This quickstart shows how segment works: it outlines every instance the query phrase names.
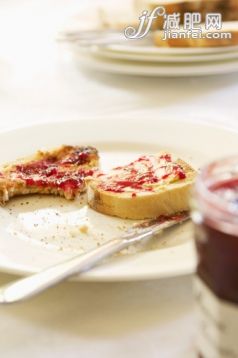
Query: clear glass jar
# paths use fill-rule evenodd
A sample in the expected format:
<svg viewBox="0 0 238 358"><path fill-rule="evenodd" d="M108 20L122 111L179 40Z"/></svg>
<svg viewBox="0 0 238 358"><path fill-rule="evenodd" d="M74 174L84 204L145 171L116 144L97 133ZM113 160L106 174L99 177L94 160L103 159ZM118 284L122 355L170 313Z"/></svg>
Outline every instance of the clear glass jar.
<svg viewBox="0 0 238 358"><path fill-rule="evenodd" d="M199 357L208 358L233 358L238 357L238 156L221 160L213 163L204 168L198 178L196 183L193 203L192 216L195 228L195 240L198 258L197 269L197 275L195 285L196 298L199 317L199 326L197 344L198 345Z"/></svg>

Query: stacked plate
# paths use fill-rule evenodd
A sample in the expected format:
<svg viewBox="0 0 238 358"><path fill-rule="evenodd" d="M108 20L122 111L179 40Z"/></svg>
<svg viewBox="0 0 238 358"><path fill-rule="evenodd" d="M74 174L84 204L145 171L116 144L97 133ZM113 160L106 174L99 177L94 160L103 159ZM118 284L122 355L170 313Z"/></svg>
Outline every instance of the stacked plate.
<svg viewBox="0 0 238 358"><path fill-rule="evenodd" d="M160 48L153 45L151 39L147 38L142 40L128 40L124 38L119 40L115 37L109 41L98 41L99 37L96 37L94 42L91 37L89 42L85 36L82 41L72 41L71 44L75 57L80 64L94 69L113 73L137 75L156 76L194 76L211 75L227 73L238 72L238 46L205 48L174 48L166 47Z"/></svg>

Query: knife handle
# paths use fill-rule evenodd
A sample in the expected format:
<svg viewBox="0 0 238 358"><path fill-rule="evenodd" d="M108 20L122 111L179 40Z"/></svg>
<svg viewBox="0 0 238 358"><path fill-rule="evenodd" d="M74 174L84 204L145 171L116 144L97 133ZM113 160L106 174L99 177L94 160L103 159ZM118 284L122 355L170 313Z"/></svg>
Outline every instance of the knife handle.
<svg viewBox="0 0 238 358"><path fill-rule="evenodd" d="M102 260L107 257L112 255L117 252L130 245L130 241L122 238L118 238L112 240L93 250L85 254L78 255L72 258L50 267L40 272L6 285L0 288L0 303L12 303L24 300L43 291L48 288L53 286L77 273L82 273L87 271L93 267Z"/></svg>

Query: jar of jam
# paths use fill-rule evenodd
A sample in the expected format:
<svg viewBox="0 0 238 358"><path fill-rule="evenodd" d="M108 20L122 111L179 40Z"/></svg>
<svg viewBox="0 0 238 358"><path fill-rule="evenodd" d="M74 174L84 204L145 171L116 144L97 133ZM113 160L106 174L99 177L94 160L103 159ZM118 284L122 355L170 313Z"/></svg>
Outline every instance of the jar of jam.
<svg viewBox="0 0 238 358"><path fill-rule="evenodd" d="M198 258L195 287L199 324L197 343L199 357L206 358L233 358L238 357L238 156L214 162L203 169L196 182L192 215L195 228L195 240Z"/></svg>

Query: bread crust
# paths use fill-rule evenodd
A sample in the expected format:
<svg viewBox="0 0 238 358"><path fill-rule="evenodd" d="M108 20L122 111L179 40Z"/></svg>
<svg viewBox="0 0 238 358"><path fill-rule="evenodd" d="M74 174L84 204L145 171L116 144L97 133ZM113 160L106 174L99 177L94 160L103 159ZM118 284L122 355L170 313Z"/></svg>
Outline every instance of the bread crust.
<svg viewBox="0 0 238 358"><path fill-rule="evenodd" d="M181 159L177 159L175 163L182 167L182 168L186 174L186 179L174 182L167 185L161 185L159 188L152 192L145 192L137 193L133 196L131 192L117 193L103 190L100 186L100 180L90 180L87 192L89 205L95 210L101 213L126 219L133 219L137 220L142 219L150 219L155 218L161 215L169 215L189 209L189 203L190 191L194 181L196 174L195 170L189 165Z"/></svg>
<svg viewBox="0 0 238 358"><path fill-rule="evenodd" d="M60 147L49 151L39 151L32 156L18 160L14 162L3 165L0 169L0 203L5 204L11 198L18 195L35 194L45 194L58 195L70 200L74 198L79 194L86 190L85 179L87 171L92 168L97 168L99 159L97 150L93 147L64 145ZM39 174L37 169L33 167L38 165L39 169ZM41 166L42 162L45 166L42 170ZM37 180L35 179L38 174L41 175ZM49 173L49 168L53 174Z"/></svg>

